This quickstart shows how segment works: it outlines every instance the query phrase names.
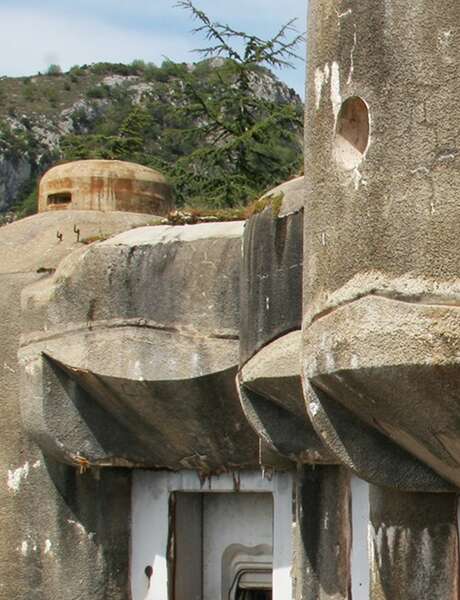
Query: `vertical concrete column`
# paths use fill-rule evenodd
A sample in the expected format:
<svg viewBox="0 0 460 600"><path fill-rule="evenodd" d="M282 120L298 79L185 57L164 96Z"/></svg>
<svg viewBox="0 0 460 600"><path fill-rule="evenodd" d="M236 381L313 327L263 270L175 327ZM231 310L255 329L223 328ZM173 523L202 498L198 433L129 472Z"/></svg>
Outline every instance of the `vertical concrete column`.
<svg viewBox="0 0 460 600"><path fill-rule="evenodd" d="M457 497L453 494L406 493L371 486L370 493L370 506L372 562L371 600L457 600L459 592L458 579L459 568L458 559Z"/></svg>
<svg viewBox="0 0 460 600"><path fill-rule="evenodd" d="M429 277L456 281L460 251L456 235L460 217L457 192L460 182L460 158L458 133L460 118L458 101L460 82L456 75L460 54L460 4L455 0L444 0L442 12L431 0L387 2L367 0L310 0L308 45L308 79L306 103L306 177L308 192L305 210L304 308L310 305L311 312L324 311L327 303L337 299L334 294L353 277L357 277L355 291L377 292L376 287L386 286L387 294L392 287L399 299L415 293L417 283L419 292L444 294ZM353 299L353 290L351 286L342 289L341 301ZM397 278L410 272L410 279L401 280Z"/></svg>
<svg viewBox="0 0 460 600"><path fill-rule="evenodd" d="M430 0L387 2L368 0L310 0L308 86L306 104L305 170L308 190L304 214L303 361L304 389L319 390L381 435L399 445L446 480L460 487L459 401L460 377L460 281L459 277L460 179L460 80L457 72L460 59L460 2L453 0L442 2L442 10ZM309 413L317 432L326 431L320 419L323 401L319 394L309 405ZM421 469L413 464L411 489L420 489ZM358 438L355 445L366 451L371 463L375 446ZM402 472L397 463L389 459L387 477ZM331 435L322 435L323 443L332 449Z"/></svg>
<svg viewBox="0 0 460 600"><path fill-rule="evenodd" d="M340 466L304 466L299 469L296 490L297 521L295 547L296 600L348 600L350 585L350 552L351 540L350 485L348 472Z"/></svg>

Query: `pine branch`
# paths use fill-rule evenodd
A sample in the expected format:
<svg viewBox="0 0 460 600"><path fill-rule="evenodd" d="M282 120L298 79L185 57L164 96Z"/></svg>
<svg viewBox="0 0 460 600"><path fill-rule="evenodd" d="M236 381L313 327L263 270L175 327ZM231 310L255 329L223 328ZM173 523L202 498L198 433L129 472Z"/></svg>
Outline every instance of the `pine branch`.
<svg viewBox="0 0 460 600"><path fill-rule="evenodd" d="M183 9L188 10L192 13L193 18L201 24L192 31L195 33L204 33L206 38L210 40L215 38L220 43L214 47L214 50L218 55L225 54L241 63L241 58L238 52L230 45L225 40L225 38L231 37L228 27L217 22L212 22L205 13L194 6L191 0L179 0L175 6ZM208 48L204 52L209 56ZM203 53L203 49L196 51Z"/></svg>

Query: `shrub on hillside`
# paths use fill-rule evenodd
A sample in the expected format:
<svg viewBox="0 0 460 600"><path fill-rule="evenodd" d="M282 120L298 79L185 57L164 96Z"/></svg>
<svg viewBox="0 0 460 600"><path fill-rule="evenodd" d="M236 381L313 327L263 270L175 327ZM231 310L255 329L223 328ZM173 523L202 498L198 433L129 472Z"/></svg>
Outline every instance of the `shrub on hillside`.
<svg viewBox="0 0 460 600"><path fill-rule="evenodd" d="M47 70L46 74L50 76L58 76L62 75L62 70L59 64L50 64Z"/></svg>

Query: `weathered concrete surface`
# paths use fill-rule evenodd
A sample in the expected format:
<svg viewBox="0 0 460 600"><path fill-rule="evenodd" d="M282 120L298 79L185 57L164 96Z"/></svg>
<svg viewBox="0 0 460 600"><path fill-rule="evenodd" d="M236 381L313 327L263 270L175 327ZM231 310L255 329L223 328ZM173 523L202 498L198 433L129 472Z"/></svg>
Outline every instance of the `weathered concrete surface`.
<svg viewBox="0 0 460 600"><path fill-rule="evenodd" d="M76 464L83 459L91 464L145 466L174 469L193 468L204 474L258 465L258 440L244 418L234 383L238 362L240 249L243 223L218 223L181 227L161 226L135 229L73 254L62 263L48 286L38 285L24 292L23 301L29 333L24 336L21 357L24 368L23 410L28 429L41 447L60 460Z"/></svg>
<svg viewBox="0 0 460 600"><path fill-rule="evenodd" d="M439 12L430 1L387 3L351 0L341 3L315 0L310 3L306 165L308 179L304 231L304 337L303 368L306 387L312 382L352 413L401 446L456 485L460 485L459 418L460 283L458 278L460 213L457 192L460 182L460 159L457 146L460 83L454 72L460 56L460 46L453 29L460 21L460 5L451 0Z"/></svg>
<svg viewBox="0 0 460 600"><path fill-rule="evenodd" d="M123 212L114 212L108 213L97 211L68 211L56 213L38 214L15 222L0 228L1 273L10 274L33 273L38 281L43 279L52 272L67 255L76 250L86 248L85 242L100 240L124 231L139 227L151 222L152 216L148 215ZM77 235L74 231L74 227L80 230L80 243L77 242ZM57 232L62 233L62 242L57 237Z"/></svg>
<svg viewBox="0 0 460 600"><path fill-rule="evenodd" d="M371 569L371 600L457 600L459 592L459 581L457 513L457 496L453 494L408 494L371 486L370 497L370 512L372 560Z"/></svg>
<svg viewBox="0 0 460 600"><path fill-rule="evenodd" d="M108 160L83 160L62 164L52 168L42 177L39 187L39 212L59 210L80 210L121 211L159 215L167 214L174 206L172 191L166 180L159 172L144 166L124 161Z"/></svg>
<svg viewBox="0 0 460 600"><path fill-rule="evenodd" d="M238 379L241 403L246 417L262 440L283 456L287 457L296 462L300 461L308 463L337 462L333 454L328 453L310 423L306 413L299 374L300 331L293 331L265 346L248 361L240 371Z"/></svg>
<svg viewBox="0 0 460 600"><path fill-rule="evenodd" d="M306 279L304 302L312 316L325 309L327 298L357 277L361 277L351 297L375 290L380 278L380 287L393 287L402 297L438 294L439 301L444 299L444 288L450 289L458 301L458 255L457 232L460 218L457 199L460 158L457 149L459 80L455 77L460 48L451 28L460 22L460 7L455 0L446 0L440 13L429 0L415 3L405 0L389 6L368 1L346 0L339 9L333 0L313 0L310 4L309 35L308 67L306 168L309 192L306 208L305 235ZM357 169L350 171L337 164L334 154L336 126L342 101L356 95L361 96L369 107L370 138Z"/></svg>
<svg viewBox="0 0 460 600"><path fill-rule="evenodd" d="M345 469L335 466L302 466L297 474L295 548L294 567L296 600L349 600L350 578L351 517L350 512L350 486L349 477Z"/></svg>
<svg viewBox="0 0 460 600"><path fill-rule="evenodd" d="M243 240L243 260L241 282L241 324L240 361L243 365L261 348L278 337L301 327L302 309L302 283L303 241L302 190L303 178L299 178L283 184L270 191L268 196L283 195L282 203L278 214L274 214L272 209L268 208L250 218L246 225Z"/></svg>
<svg viewBox="0 0 460 600"><path fill-rule="evenodd" d="M322 440L343 462L360 476L378 485L393 486L403 490L434 491L448 490L454 487L431 469L430 465L449 480L456 481L460 475L453 451L448 452L446 447L450 442L455 449L459 426L459 418L456 414L455 395L455 365L439 363L434 374L431 363L435 357L440 356L446 347L442 321L440 336L432 329L426 330L426 320L412 313L410 307L405 311L395 309L393 300L370 298L357 301L348 307L339 308L316 322L305 334L306 349L321 348L316 360L305 365L306 380L304 386L308 409L317 431L323 432ZM407 356L419 356L418 363L409 368L404 362ZM410 345L397 344L401 337L411 341ZM359 369L356 365L357 355L361 356ZM440 309L427 307L427 311L435 312ZM439 434L435 427L441 427Z"/></svg>
<svg viewBox="0 0 460 600"><path fill-rule="evenodd" d="M285 183L270 191L266 196L281 199L275 206L269 206L249 219L244 230L241 284L240 367L238 382L241 401L246 417L261 439L282 455L296 461L314 462L327 460L323 447L308 419L302 394L299 359L301 347L300 331L302 294L301 289L303 254L302 245L303 231L303 192L304 178L301 177Z"/></svg>
<svg viewBox="0 0 460 600"><path fill-rule="evenodd" d="M307 381L304 385L304 392L311 420L323 443L338 463L345 465L361 478L374 484L407 491L423 491L440 492L453 491L455 487L444 479L423 462L412 455L373 427L373 423L369 424L344 407L341 403L336 401L334 395L324 391L321 387L314 385Z"/></svg>
<svg viewBox="0 0 460 600"><path fill-rule="evenodd" d="M110 598L125 600L127 591L126 557L129 547L128 516L130 503L130 473L123 470L92 471L81 475L73 468L57 465L50 459L45 460L41 452L23 431L19 406L19 369L17 354L22 324L20 296L24 286L50 278L49 274L69 252L79 247L72 229L76 223L85 238L122 230L151 220L150 216L121 213L85 212L40 214L0 228L0 280L3 292L0 296L1 319L0 324L0 384L1 396L0 429L2 433L0 454L0 598L7 598L47 600L54 598L73 600L77 597L97 599ZM62 243L55 237L58 229L63 235Z"/></svg>
<svg viewBox="0 0 460 600"><path fill-rule="evenodd" d="M304 176L300 176L287 181L269 191L267 195L276 196L279 194L283 195L282 203L278 215L281 218L297 213L303 209L305 198L305 181Z"/></svg>

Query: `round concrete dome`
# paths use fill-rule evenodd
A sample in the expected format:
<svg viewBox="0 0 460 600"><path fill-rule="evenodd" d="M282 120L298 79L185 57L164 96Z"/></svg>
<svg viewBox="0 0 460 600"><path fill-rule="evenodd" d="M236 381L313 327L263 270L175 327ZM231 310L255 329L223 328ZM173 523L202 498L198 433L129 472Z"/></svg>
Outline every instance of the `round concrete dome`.
<svg viewBox="0 0 460 600"><path fill-rule="evenodd" d="M39 212L54 210L85 210L118 211L159 215L167 214L174 206L171 188L164 177L156 171L144 166L128 162L112 160L80 160L56 166L45 173L40 182L38 208Z"/></svg>

